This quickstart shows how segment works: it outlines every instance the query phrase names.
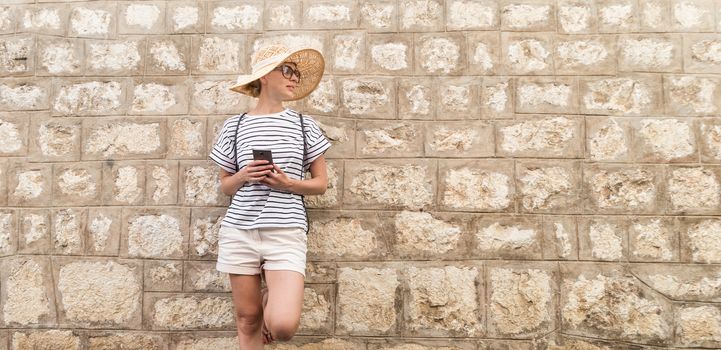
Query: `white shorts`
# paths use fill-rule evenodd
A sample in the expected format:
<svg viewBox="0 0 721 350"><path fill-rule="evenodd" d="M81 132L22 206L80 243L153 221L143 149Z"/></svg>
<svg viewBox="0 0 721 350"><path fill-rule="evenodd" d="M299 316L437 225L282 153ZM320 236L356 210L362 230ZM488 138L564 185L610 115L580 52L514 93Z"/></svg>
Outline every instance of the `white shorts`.
<svg viewBox="0 0 721 350"><path fill-rule="evenodd" d="M218 271L232 274L251 275L261 274L261 267L266 270L289 270L298 272L305 277L307 242L307 238L305 230L301 228L263 228L246 230L231 227L221 226L219 233L218 261L216 267Z"/></svg>

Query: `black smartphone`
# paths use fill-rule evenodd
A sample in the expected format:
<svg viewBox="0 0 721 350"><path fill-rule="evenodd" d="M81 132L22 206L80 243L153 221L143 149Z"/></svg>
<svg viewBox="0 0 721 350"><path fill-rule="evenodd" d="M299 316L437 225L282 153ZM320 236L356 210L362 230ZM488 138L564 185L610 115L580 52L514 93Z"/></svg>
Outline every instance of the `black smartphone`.
<svg viewBox="0 0 721 350"><path fill-rule="evenodd" d="M253 152L253 156L254 160L267 160L269 165L273 165L272 152L271 150L258 150L254 149ZM273 168L272 167L270 171L275 172Z"/></svg>

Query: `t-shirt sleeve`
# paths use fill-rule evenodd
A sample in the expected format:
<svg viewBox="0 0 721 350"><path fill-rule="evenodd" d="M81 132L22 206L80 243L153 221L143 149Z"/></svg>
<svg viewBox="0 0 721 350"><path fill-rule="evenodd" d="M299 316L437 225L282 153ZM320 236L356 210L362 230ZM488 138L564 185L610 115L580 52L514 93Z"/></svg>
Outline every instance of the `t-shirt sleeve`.
<svg viewBox="0 0 721 350"><path fill-rule="evenodd" d="M236 172L235 165L236 159L233 148L235 123L236 119L230 117L224 124L218 136L217 140L214 144L209 155L210 159L227 172L232 174Z"/></svg>
<svg viewBox="0 0 721 350"><path fill-rule="evenodd" d="M328 150L331 145L329 141L322 132L320 128L312 118L305 117L307 121L306 130L307 153L304 162L308 168L311 163Z"/></svg>

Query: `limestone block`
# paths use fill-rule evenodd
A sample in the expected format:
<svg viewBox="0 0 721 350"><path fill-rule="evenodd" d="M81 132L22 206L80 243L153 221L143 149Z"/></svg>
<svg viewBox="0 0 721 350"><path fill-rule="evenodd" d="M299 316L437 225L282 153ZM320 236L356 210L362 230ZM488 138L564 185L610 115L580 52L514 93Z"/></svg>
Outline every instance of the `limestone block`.
<svg viewBox="0 0 721 350"><path fill-rule="evenodd" d="M220 189L220 184L218 166L214 164L210 164L207 161L199 162L182 161L179 166L179 179L180 177L179 189L180 195L179 202L189 206L198 206L213 205L220 206L229 204L228 197L223 194Z"/></svg>
<svg viewBox="0 0 721 350"><path fill-rule="evenodd" d="M578 259L578 253L579 247L577 231L577 221L575 216L555 216L546 216L542 217L542 223L543 239L542 244L543 248L543 258L550 260L574 260Z"/></svg>
<svg viewBox="0 0 721 350"><path fill-rule="evenodd" d="M0 205L7 205L8 201L8 161L7 159L0 159Z"/></svg>
<svg viewBox="0 0 721 350"><path fill-rule="evenodd" d="M10 344L12 350L25 350L46 349L69 350L81 350L81 336L75 331L49 330L43 331L22 332L17 331L13 333Z"/></svg>
<svg viewBox="0 0 721 350"><path fill-rule="evenodd" d="M305 196L305 202L306 208L320 208L327 209L336 208L340 206L342 202L343 176L343 162L339 160L331 160L327 162L327 169L328 183L326 191L323 195L311 195ZM310 172L306 172L306 178L311 178Z"/></svg>
<svg viewBox="0 0 721 350"><path fill-rule="evenodd" d="M656 261L660 262L679 261L679 240L676 228L672 219L660 217L644 217L632 219L629 228L629 259L632 261Z"/></svg>
<svg viewBox="0 0 721 350"><path fill-rule="evenodd" d="M206 332L202 333L179 333L174 335L170 345L172 350L193 350L216 349L238 350L238 344L237 332L215 332L209 333Z"/></svg>
<svg viewBox="0 0 721 350"><path fill-rule="evenodd" d="M592 2L587 0L560 0L557 5L558 32L569 34L580 34L593 32L596 30L598 17L596 12L596 8Z"/></svg>
<svg viewBox="0 0 721 350"><path fill-rule="evenodd" d="M85 41L85 56L86 60L85 71L90 75L113 75L117 76L140 75L145 71L147 53L146 48L147 44L143 37L137 36L127 36L119 40L89 40Z"/></svg>
<svg viewBox="0 0 721 350"><path fill-rule="evenodd" d="M411 37L395 34L370 34L367 40L367 51L366 73L371 74L405 75L413 73L413 43Z"/></svg>
<svg viewBox="0 0 721 350"><path fill-rule="evenodd" d="M527 264L517 263L511 264L505 263L493 263L488 267L486 276L489 302L488 313L488 332L492 335L520 338L537 335L541 335L553 330L556 325L555 318L557 307L557 301L558 289L555 282L558 278L558 271L556 265L552 262Z"/></svg>
<svg viewBox="0 0 721 350"><path fill-rule="evenodd" d="M556 29L555 12L555 4L540 0L504 0L500 6L501 29L505 31L551 31Z"/></svg>
<svg viewBox="0 0 721 350"><path fill-rule="evenodd" d="M521 157L537 157L541 158L548 157L577 158L583 156L582 145L584 139L583 130L583 121L578 117L555 116L535 117L519 118L515 121L502 121L498 123L496 140L498 145L497 154L502 156Z"/></svg>
<svg viewBox="0 0 721 350"><path fill-rule="evenodd" d="M389 77L373 77L355 78L353 77L340 79L339 83L341 91L341 107L339 112L343 115L347 115L372 119L391 119L395 118L396 102L395 81Z"/></svg>
<svg viewBox="0 0 721 350"><path fill-rule="evenodd" d="M721 48L721 36L712 34L684 34L684 72L691 73L717 73L721 72L721 54L718 53Z"/></svg>
<svg viewBox="0 0 721 350"><path fill-rule="evenodd" d="M664 93L666 110L666 114L677 116L694 116L719 115L721 111L721 102L718 101L721 97L721 80L715 77L705 76L678 75L664 77Z"/></svg>
<svg viewBox="0 0 721 350"><path fill-rule="evenodd" d="M8 204L12 206L43 206L47 205L47 199L51 195L52 181L52 164L17 162L13 162L8 164L7 177Z"/></svg>
<svg viewBox="0 0 721 350"><path fill-rule="evenodd" d="M492 30L499 28L499 5L496 1L482 0L453 0L446 2L446 29L450 31L467 30Z"/></svg>
<svg viewBox="0 0 721 350"><path fill-rule="evenodd" d="M408 211L395 212L382 215L382 221L387 234L393 256L402 259L416 259L420 260L435 259L451 259L455 257L467 256L469 233L467 223L471 218L462 214L435 213Z"/></svg>
<svg viewBox="0 0 721 350"><path fill-rule="evenodd" d="M721 346L721 311L717 306L684 304L677 309L675 317L677 342L678 346L692 346L715 347Z"/></svg>
<svg viewBox="0 0 721 350"><path fill-rule="evenodd" d="M166 28L166 32L173 33L203 33L205 26L205 5L199 1L187 0L189 1L175 1L166 3L166 13L165 18Z"/></svg>
<svg viewBox="0 0 721 350"><path fill-rule="evenodd" d="M50 80L46 80L26 78L17 78L13 79L4 79L2 84L0 84L0 111L21 111L44 110L49 108L50 104L50 96L52 88Z"/></svg>
<svg viewBox="0 0 721 350"><path fill-rule="evenodd" d="M672 338L672 310L669 302L649 289L640 281L631 275L618 270L616 266L596 266L589 264L566 265L562 263L561 268L562 279L561 292L561 320L566 334L586 336L592 334L601 337L662 346L669 345Z"/></svg>
<svg viewBox="0 0 721 350"><path fill-rule="evenodd" d="M365 339L351 338L344 339L334 338L329 338L325 339L319 338L306 338L302 340L295 341L291 343L296 345L277 345L271 348L276 349L299 350L362 350L366 349Z"/></svg>
<svg viewBox="0 0 721 350"><path fill-rule="evenodd" d="M410 266L403 270L403 277L408 285L408 290L404 298L404 333L413 336L478 336L484 333L484 306L481 301L483 299L482 266L472 264L466 265L450 266L446 265L442 266L424 264L419 266ZM447 293L452 289L454 293Z"/></svg>
<svg viewBox="0 0 721 350"><path fill-rule="evenodd" d="M373 1L367 0L361 0L359 4L360 19L360 28L364 29L369 32L396 32L398 27L398 5L396 1L388 0Z"/></svg>
<svg viewBox="0 0 721 350"><path fill-rule="evenodd" d="M109 79L71 78L57 81L57 86L54 91L52 106L53 115L62 116L80 116L124 114L126 110L126 105L125 103L129 88L128 82L125 78Z"/></svg>
<svg viewBox="0 0 721 350"><path fill-rule="evenodd" d="M471 256L475 258L484 259L540 259L542 255L541 243L543 236L540 218L525 216L500 216L495 215L478 217L469 224L472 235Z"/></svg>
<svg viewBox="0 0 721 350"><path fill-rule="evenodd" d="M229 1L221 1L209 3L207 7L206 32L211 33L232 33L255 32L262 30L264 13L264 6L262 1L253 0L251 1L245 1L241 3Z"/></svg>
<svg viewBox="0 0 721 350"><path fill-rule="evenodd" d="M667 32L671 27L671 17L669 0L651 0L647 1L639 2L639 24L641 32Z"/></svg>
<svg viewBox="0 0 721 350"><path fill-rule="evenodd" d="M579 213L581 208L580 203L581 164L577 162L565 161L524 161L516 163L516 172L520 195L520 209L525 212Z"/></svg>
<svg viewBox="0 0 721 350"><path fill-rule="evenodd" d="M625 218L593 216L594 217L581 217L579 220L579 259L584 260L609 261L621 261L626 260L628 248L628 229L629 223Z"/></svg>
<svg viewBox="0 0 721 350"><path fill-rule="evenodd" d="M159 1L152 1L150 2L139 2L121 3L118 7L118 34L154 34L163 33L165 26L165 10L166 3Z"/></svg>
<svg viewBox="0 0 721 350"><path fill-rule="evenodd" d="M618 40L618 52L619 56L618 71L654 72L679 72L682 68L682 43L680 35L621 35Z"/></svg>
<svg viewBox="0 0 721 350"><path fill-rule="evenodd" d="M555 65L555 70L556 74L581 75L600 74L598 75L611 75L616 73L616 43L614 38L608 36L588 35L559 36L555 41L555 49L553 58Z"/></svg>
<svg viewBox="0 0 721 350"><path fill-rule="evenodd" d="M339 214L328 212L314 212L310 220L310 230L307 237L308 259L314 261L350 261L379 259L387 255L388 250L380 220L376 214L357 212Z"/></svg>
<svg viewBox="0 0 721 350"><path fill-rule="evenodd" d="M53 246L53 253L64 255L81 255L85 250L86 243L84 234L87 226L87 210L84 208L64 208L52 210L51 239Z"/></svg>
<svg viewBox="0 0 721 350"><path fill-rule="evenodd" d="M437 93L436 94L437 84L434 79L427 77L404 77L399 79L398 94L398 111L400 119L412 119L433 120L435 117Z"/></svg>
<svg viewBox="0 0 721 350"><path fill-rule="evenodd" d="M332 146L325 154L326 159L341 158L352 158L355 154L355 139L356 141L355 130L357 129L355 121L329 117L324 117L312 116L325 136L330 142Z"/></svg>
<svg viewBox="0 0 721 350"><path fill-rule="evenodd" d="M496 32L475 32L467 34L467 49L468 74L491 75L495 75L500 71L501 65L500 56L501 52L500 37ZM458 0L454 3L463 3L462 0ZM471 15L476 19L475 14L466 14Z"/></svg>
<svg viewBox="0 0 721 350"><path fill-rule="evenodd" d="M16 14L16 8L8 5L0 6L0 34L10 34L15 32L16 25L19 20ZM2 346L2 341L0 341L0 346Z"/></svg>
<svg viewBox="0 0 721 350"><path fill-rule="evenodd" d="M51 250L51 239L50 235L51 221L50 210L44 209L31 209L18 211L18 225L19 229L18 236L18 248L17 252L20 254L48 254Z"/></svg>
<svg viewBox="0 0 721 350"><path fill-rule="evenodd" d="M80 140L82 130L81 119L73 118L52 119L39 116L30 118L30 128L28 160L33 162L42 161L76 161L80 160Z"/></svg>
<svg viewBox="0 0 721 350"><path fill-rule="evenodd" d="M125 349L138 350L142 349L149 350L168 350L168 336L164 334L158 334L134 332L93 332L87 336L87 350L103 350L116 348Z"/></svg>
<svg viewBox="0 0 721 350"><path fill-rule="evenodd" d="M337 268L336 263L330 262L317 262L309 261L306 265L306 274L305 283L337 283Z"/></svg>
<svg viewBox="0 0 721 350"><path fill-rule="evenodd" d="M417 32L440 31L444 30L443 2L435 0L402 0L398 2L399 10L399 19L400 31L405 32Z"/></svg>
<svg viewBox="0 0 721 350"><path fill-rule="evenodd" d="M422 34L415 36L414 40L415 60L415 71L417 74L430 75L460 75L465 73L466 61L466 40L461 33L448 32L444 34L435 33L431 34ZM422 2L434 3L433 1L427 0Z"/></svg>
<svg viewBox="0 0 721 350"><path fill-rule="evenodd" d="M122 257L181 259L187 256L188 238L188 223L185 218L190 216L187 209L163 208L135 208L123 210L123 221L120 250Z"/></svg>
<svg viewBox="0 0 721 350"><path fill-rule="evenodd" d="M629 161L631 158L631 128L629 119L617 118L595 117L586 117L586 130L587 134L586 143L586 157L594 161L608 162L619 161Z"/></svg>
<svg viewBox="0 0 721 350"><path fill-rule="evenodd" d="M433 349L442 350L473 350L477 348L477 344L471 342L458 340L459 339L447 340L435 340L419 338L420 339L413 339L405 338L402 340L389 339L379 340L372 340L368 345L368 350L429 350Z"/></svg>
<svg viewBox="0 0 721 350"><path fill-rule="evenodd" d="M185 261L183 268L183 290L186 292L231 292L230 280L228 274L216 270L214 261Z"/></svg>
<svg viewBox="0 0 721 350"><path fill-rule="evenodd" d="M332 46L329 42L329 35L315 31L309 31L305 32L299 31L287 31L289 32L268 33L262 36L257 37L253 40L251 50L253 54L262 47L273 44L280 44L290 48L312 48L318 51L326 57L326 67L330 68ZM241 56L244 65L248 55ZM360 35L364 32L348 32L356 35ZM237 72L232 73L237 75Z"/></svg>
<svg viewBox="0 0 721 350"><path fill-rule="evenodd" d="M116 12L117 4L112 2L96 2L94 3L84 3L81 5L73 7L70 14L70 27L68 30L68 37L97 38L102 38L106 39L113 38L117 35L116 29L118 21L115 16Z"/></svg>
<svg viewBox="0 0 721 350"><path fill-rule="evenodd" d="M622 0L602 0L597 2L598 31L602 33L620 33L633 32L637 31L639 27L638 18L638 5L635 1L631 2Z"/></svg>
<svg viewBox="0 0 721 350"><path fill-rule="evenodd" d="M700 302L718 302L721 298L721 269L707 265L665 265L662 271L658 269L658 264L634 264L633 269L633 273L646 284L669 299L678 300Z"/></svg>
<svg viewBox="0 0 721 350"><path fill-rule="evenodd" d="M133 82L133 90L129 113L138 115L183 114L187 113L189 104L187 98L190 82L185 78L177 77L179 78L136 78Z"/></svg>
<svg viewBox="0 0 721 350"><path fill-rule="evenodd" d="M2 210L0 213L0 256L14 255L16 253L18 246L18 231L17 212L12 210Z"/></svg>
<svg viewBox="0 0 721 350"><path fill-rule="evenodd" d="M480 93L480 101L481 119L495 119L514 118L515 94L515 80L507 77L484 77Z"/></svg>
<svg viewBox="0 0 721 350"><path fill-rule="evenodd" d="M164 156L166 149L166 124L164 119L148 117L134 117L132 118L107 118L93 120L83 119L83 144L82 151L84 160L119 159L135 159L160 158Z"/></svg>
<svg viewBox="0 0 721 350"><path fill-rule="evenodd" d="M332 47L334 48L330 53L331 55L328 60L327 67L332 69L336 73L355 73L360 74L366 72L366 56L369 54L366 49L367 39L364 32L354 32L349 31L338 34L332 35ZM332 4L336 2L328 2L328 4Z"/></svg>
<svg viewBox="0 0 721 350"><path fill-rule="evenodd" d="M9 113L0 113L0 156L25 156L28 151L28 132L30 120L27 116L19 115L12 115Z"/></svg>
<svg viewBox="0 0 721 350"><path fill-rule="evenodd" d="M621 75L613 78L583 77L579 78L581 102L580 106L582 114L623 115L640 115L663 114L663 99L661 78L657 75Z"/></svg>
<svg viewBox="0 0 721 350"><path fill-rule="evenodd" d="M652 162L656 163L675 162L694 162L698 161L698 156L696 130L697 128L693 120L670 118L659 118L655 119L647 118L631 121L634 137L633 147L636 160L640 162Z"/></svg>
<svg viewBox="0 0 721 350"><path fill-rule="evenodd" d="M333 285L311 284L306 284L304 291L303 309L301 313L300 326L298 330L298 334L331 334L333 330L333 307L335 304L335 295Z"/></svg>
<svg viewBox="0 0 721 350"><path fill-rule="evenodd" d="M472 161L460 160L442 160L439 164L439 192L441 209L450 210L496 212L506 212L515 210L514 198L515 188L513 178L513 162L500 160L476 160Z"/></svg>
<svg viewBox="0 0 721 350"><path fill-rule="evenodd" d="M436 119L441 120L478 119L478 91L479 85L477 79L470 77L458 77L460 78L439 79L436 92L437 96Z"/></svg>
<svg viewBox="0 0 721 350"><path fill-rule="evenodd" d="M404 121L400 122L376 121L358 122L356 133L356 146L359 157L370 158L386 157L390 158L401 157L420 157L423 153L423 139L422 124L415 122Z"/></svg>
<svg viewBox="0 0 721 350"><path fill-rule="evenodd" d="M357 1L349 0L339 0L331 1L327 0L325 1L318 1L306 2L303 7L303 16L302 21L304 29L331 29L335 30L344 29L354 29L358 27L359 11Z"/></svg>
<svg viewBox="0 0 721 350"><path fill-rule="evenodd" d="M324 76L314 91L309 96L304 99L305 104L304 109L311 113L316 113L328 115L334 115L338 112L339 104L338 84L332 76Z"/></svg>
<svg viewBox="0 0 721 350"><path fill-rule="evenodd" d="M584 164L583 170L584 182L583 192L587 193L585 204L585 212L602 213L613 213L620 214L633 213L646 214L662 212L666 206L662 199L663 188L662 179L663 174L660 167L656 166Z"/></svg>
<svg viewBox="0 0 721 350"><path fill-rule="evenodd" d="M149 260L144 263L143 278L144 284L143 291L181 292L183 288L183 262L179 261L165 260Z"/></svg>
<svg viewBox="0 0 721 350"><path fill-rule="evenodd" d="M558 339L550 341L546 350L575 350L579 349L586 350L606 350L617 349L630 350L634 345L627 345L620 343L612 343L607 341L595 340L584 338L579 339L577 338L564 335Z"/></svg>
<svg viewBox="0 0 721 350"><path fill-rule="evenodd" d="M4 76L25 76L32 75L35 65L35 44L36 40L34 35L28 34L5 36L0 40L0 73Z"/></svg>
<svg viewBox="0 0 721 350"><path fill-rule="evenodd" d="M68 206L101 205L101 164L97 162L84 162L82 163L55 163L53 166L53 190L52 203L57 206Z"/></svg>
<svg viewBox="0 0 721 350"><path fill-rule="evenodd" d="M338 271L338 286L336 310L336 334L365 335L384 335L397 334L398 320L400 316L397 299L399 292L400 282L397 268L389 265L384 265L377 267L362 266L354 267L341 267Z"/></svg>
<svg viewBox="0 0 721 350"><path fill-rule="evenodd" d="M717 233L721 226L721 221L716 218L681 218L679 227L681 246L681 257L683 262L706 263L717 263L721 262L721 244L719 241Z"/></svg>
<svg viewBox="0 0 721 350"><path fill-rule="evenodd" d="M282 1L284 0L270 0L265 2L263 29L267 31L274 30L282 30L297 29L301 28L301 6L302 4L300 0Z"/></svg>
<svg viewBox="0 0 721 350"><path fill-rule="evenodd" d="M207 142L205 139L206 129L205 118L188 118L180 117L178 118L169 118L167 127L169 134L168 152L166 158L192 159L207 158L207 153L205 147Z"/></svg>
<svg viewBox="0 0 721 350"><path fill-rule="evenodd" d="M143 304L144 319L147 326L154 330L231 330L235 328L235 324L232 300L228 294L209 294L149 293L145 293Z"/></svg>
<svg viewBox="0 0 721 350"><path fill-rule="evenodd" d="M190 257L205 260L216 260L218 251L218 244L220 225L227 208L194 208L191 213L190 232L190 242L189 253Z"/></svg>
<svg viewBox="0 0 721 350"><path fill-rule="evenodd" d="M667 212L695 214L716 214L721 207L721 171L716 167L679 167L670 167L666 173L666 184L668 187L668 196L669 204Z"/></svg>
<svg viewBox="0 0 721 350"><path fill-rule="evenodd" d="M64 36L67 32L69 15L69 7L62 4L47 4L40 6L29 6L22 8L18 8L18 31L26 33L48 34Z"/></svg>
<svg viewBox="0 0 721 350"><path fill-rule="evenodd" d="M492 141L494 137L493 130L493 125L485 121L469 121L459 122L445 121L443 122L428 122L423 124L425 131L425 138L424 147L426 156L439 157L489 157L494 155L495 151L494 145Z"/></svg>
<svg viewBox="0 0 721 350"><path fill-rule="evenodd" d="M57 292L59 323L71 327L137 329L141 326L142 278L142 265L139 261L110 259L78 259L57 257L53 259L53 277L57 284Z"/></svg>
<svg viewBox="0 0 721 350"><path fill-rule="evenodd" d="M175 161L159 161L155 162L145 162L146 175L145 184L145 203L149 205L172 205L177 204L178 188L178 163Z"/></svg>
<svg viewBox="0 0 721 350"><path fill-rule="evenodd" d="M0 315L0 324L8 327L57 326L55 303L53 293L53 281L50 277L51 271L49 258L43 257L20 256L4 260L0 274L1 285L0 292L0 304L2 313Z"/></svg>
<svg viewBox="0 0 721 350"><path fill-rule="evenodd" d="M502 73L513 75L549 75L553 74L553 53L552 38L549 34L521 33L503 32L501 35L501 49Z"/></svg>
<svg viewBox="0 0 721 350"><path fill-rule="evenodd" d="M86 250L86 255L104 255L117 256L119 251L119 244L122 221L121 208L104 207L106 208L88 208L88 213L87 224L85 228Z"/></svg>
<svg viewBox="0 0 721 350"><path fill-rule="evenodd" d="M249 71L247 62L249 56L245 53L246 47L246 37L243 35L224 35L220 36L210 35L205 36L193 36L191 46L191 74L236 74L239 72Z"/></svg>
<svg viewBox="0 0 721 350"><path fill-rule="evenodd" d="M149 37L147 45L147 59L145 69L145 74L150 75L186 75L190 70L190 54L191 38L184 36L160 36L156 37Z"/></svg>
<svg viewBox="0 0 721 350"><path fill-rule="evenodd" d="M671 30L675 32L713 32L716 27L714 21L715 15L714 13L715 9L714 2L710 0L671 0Z"/></svg>
<svg viewBox="0 0 721 350"><path fill-rule="evenodd" d="M143 205L145 200L145 194L146 168L144 162L134 161L124 162L110 162L104 163L103 170L103 184L102 188L103 192L103 202L107 205Z"/></svg>
<svg viewBox="0 0 721 350"><path fill-rule="evenodd" d="M515 111L518 113L578 113L578 85L576 79L572 77L556 77L554 78L522 78L518 79L516 87L516 106Z"/></svg>
<svg viewBox="0 0 721 350"><path fill-rule="evenodd" d="M85 57L84 41L80 39L63 39L52 37L40 37L38 40L38 52L36 69L35 71L37 76L57 76L80 75L82 70Z"/></svg>
<svg viewBox="0 0 721 350"><path fill-rule="evenodd" d="M699 133L701 156L701 162L711 162L716 163L721 162L721 120L717 118L705 118L699 121Z"/></svg>
<svg viewBox="0 0 721 350"><path fill-rule="evenodd" d="M205 116L209 114L238 114L247 110L252 98L248 96L229 90L235 83L235 79L223 79L225 78L203 76L193 79L190 89L190 114L199 114Z"/></svg>
<svg viewBox="0 0 721 350"><path fill-rule="evenodd" d="M5 331L0 331L0 350L7 350L9 345L9 337L7 332Z"/></svg>

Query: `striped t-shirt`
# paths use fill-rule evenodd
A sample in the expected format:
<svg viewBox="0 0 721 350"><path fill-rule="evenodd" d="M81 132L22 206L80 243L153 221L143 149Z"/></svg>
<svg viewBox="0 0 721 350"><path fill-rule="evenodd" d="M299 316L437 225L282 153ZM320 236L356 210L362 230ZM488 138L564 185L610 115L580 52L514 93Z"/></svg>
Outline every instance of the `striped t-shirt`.
<svg viewBox="0 0 721 350"><path fill-rule="evenodd" d="M235 130L240 115L236 115L226 120L211 151L209 157L223 169L232 174L236 172L234 164L235 158L232 143L237 134L236 146L238 153L238 168L241 169L253 160L253 149L262 150L271 150L273 160L291 179L301 179L304 172L308 171L311 163L329 148L330 144L314 120L304 115L304 123L307 146L307 154L304 162L301 161L304 151L299 114L292 110L286 109L279 113L264 115L245 115L240 122L239 131ZM221 225L245 229L272 227L298 227L306 229L306 215L300 195L272 189L261 183L246 183L234 195Z"/></svg>

